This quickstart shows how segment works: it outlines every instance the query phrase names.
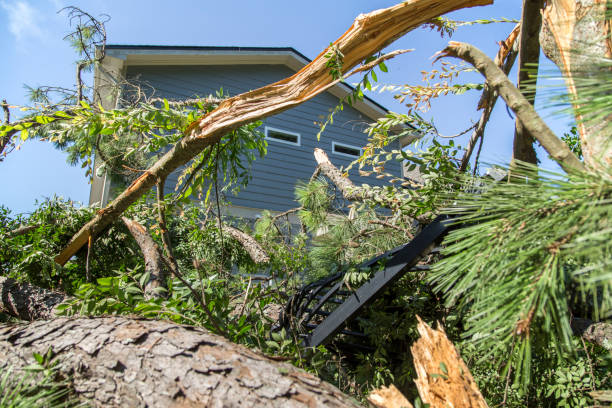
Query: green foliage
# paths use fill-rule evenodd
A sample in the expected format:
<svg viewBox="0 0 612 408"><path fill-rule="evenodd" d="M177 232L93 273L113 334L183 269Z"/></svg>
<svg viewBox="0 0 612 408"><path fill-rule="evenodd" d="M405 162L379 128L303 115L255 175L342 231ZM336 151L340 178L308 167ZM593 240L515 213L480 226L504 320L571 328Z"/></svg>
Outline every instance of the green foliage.
<svg viewBox="0 0 612 408"><path fill-rule="evenodd" d="M456 306L466 315L465 336L471 339L478 348L487 351L482 358L493 358L500 363L507 362L506 369L512 368L514 381L524 390L533 382L532 357L552 346L559 357L574 351L569 324L572 291L578 294L585 308L596 319L610 317L610 293L612 281L612 254L609 239L612 210L609 198L612 192L612 185L606 180L583 174L572 175L567 179L526 168L523 175L509 183L487 184L468 188L453 197L455 203L449 212L460 216L457 222L460 226L445 239L444 259L436 264L431 279L445 295L449 306Z"/></svg>
<svg viewBox="0 0 612 408"><path fill-rule="evenodd" d="M581 161L583 157L580 139L576 126L573 126L568 133L564 133L564 134L561 138L570 148L570 149Z"/></svg>
<svg viewBox="0 0 612 408"><path fill-rule="evenodd" d="M59 378L56 366L58 361L53 361L53 353L50 348L44 355L34 353L35 362L21 371L10 366L3 367L3 373L0 377L0 408L17 408L44 407L55 408L83 406L71 394L69 382Z"/></svg>
<svg viewBox="0 0 612 408"><path fill-rule="evenodd" d="M87 247L81 250L63 268L54 262L54 256L65 246L68 241L95 212L96 208L76 206L74 202L65 200L60 197L53 197L40 203L38 208L28 217L18 216L13 219L4 207L0 212L0 274L20 280L26 280L38 286L46 288L58 288L71 293L75 285L84 280L84 275L87 252ZM94 243L90 271L93 278L104 276L108 270L122 265L127 266L135 264L139 250L120 221L112 225L105 234L97 238ZM20 224L35 226L33 230L23 235L11 236L10 232L17 228Z"/></svg>

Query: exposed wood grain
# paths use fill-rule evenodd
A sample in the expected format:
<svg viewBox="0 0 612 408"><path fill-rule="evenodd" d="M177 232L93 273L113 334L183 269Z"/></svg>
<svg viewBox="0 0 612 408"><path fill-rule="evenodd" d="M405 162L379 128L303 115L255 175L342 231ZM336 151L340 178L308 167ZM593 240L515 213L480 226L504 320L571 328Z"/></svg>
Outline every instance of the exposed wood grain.
<svg viewBox="0 0 612 408"><path fill-rule="evenodd" d="M473 378L467 366L463 361L452 343L448 339L443 329L434 330L425 323L417 316L418 322L417 328L421 337L411 348L415 369L418 377L415 381L420 395L423 402L430 404L431 408L459 407L464 408L484 408L488 407Z"/></svg>

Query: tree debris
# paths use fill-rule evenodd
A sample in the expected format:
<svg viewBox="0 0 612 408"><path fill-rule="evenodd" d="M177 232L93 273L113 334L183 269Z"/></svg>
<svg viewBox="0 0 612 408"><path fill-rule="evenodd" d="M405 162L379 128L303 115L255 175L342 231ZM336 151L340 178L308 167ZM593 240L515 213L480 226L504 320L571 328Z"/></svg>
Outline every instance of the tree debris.
<svg viewBox="0 0 612 408"><path fill-rule="evenodd" d="M433 408L459 407L466 408L484 408L488 407L473 378L467 366L463 361L452 343L448 339L443 329L434 330L425 323L417 316L418 323L417 328L421 337L411 348L415 369L418 377L415 381L422 400Z"/></svg>

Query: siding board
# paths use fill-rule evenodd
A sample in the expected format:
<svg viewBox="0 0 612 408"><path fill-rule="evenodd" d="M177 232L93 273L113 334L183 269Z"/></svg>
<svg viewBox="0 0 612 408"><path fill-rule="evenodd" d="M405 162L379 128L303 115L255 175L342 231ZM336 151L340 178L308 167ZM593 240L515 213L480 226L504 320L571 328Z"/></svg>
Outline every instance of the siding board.
<svg viewBox="0 0 612 408"><path fill-rule="evenodd" d="M361 147L367 143L367 136L361 132L370 120L348 105L334 115L334 124L328 125L319 142L316 138L319 128L314 122L322 122L338 103L338 99L329 93L324 93L292 109L264 120L262 130L264 125L301 134L301 146L293 146L268 140L268 154L264 159L258 158L253 162L250 170L252 178L248 186L235 197L230 194L226 197L232 204L245 207L283 211L297 206L294 196L294 189L298 180L309 180L316 165L312 150L317 147L324 149L337 167L346 167L352 162L350 158L332 154L332 142L336 142ZM155 96L171 99L180 99L213 94L222 87L225 93L234 95L275 82L293 74L289 68L279 65L255 65L213 66L128 66L127 78L140 81L149 85L155 89ZM359 176L355 167L350 172L351 179L357 184L384 185L385 180ZM401 176L401 162L394 162L386 164L386 172ZM166 193L173 192L180 170L169 176L166 185Z"/></svg>

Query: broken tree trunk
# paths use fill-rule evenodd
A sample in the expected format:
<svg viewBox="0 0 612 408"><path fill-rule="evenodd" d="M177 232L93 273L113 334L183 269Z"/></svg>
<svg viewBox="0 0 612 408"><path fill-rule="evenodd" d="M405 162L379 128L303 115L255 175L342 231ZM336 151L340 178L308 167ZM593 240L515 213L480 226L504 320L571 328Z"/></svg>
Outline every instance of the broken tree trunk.
<svg viewBox="0 0 612 408"><path fill-rule="evenodd" d="M415 369L418 377L415 381L422 401L429 404L433 408L453 407L474 408L484 408L488 407L473 378L467 366L463 361L452 343L448 339L443 329L434 330L426 324L417 315L418 323L417 327L420 337L411 348Z"/></svg>
<svg viewBox="0 0 612 408"><path fill-rule="evenodd" d="M151 188L158 180L166 178L173 170L186 163L208 146L214 145L226 134L243 125L278 113L296 106L327 90L341 79L331 76L328 66L330 55L340 58L343 72L347 72L366 58L376 53L410 30L442 14L461 8L491 4L493 0L410 0L394 6L358 16L353 24L344 34L306 66L292 76L273 84L226 99L214 110L192 124L186 132L186 136L137 179L109 205L100 211L74 235L68 244L55 259L57 263L63 265L87 242L89 235L96 236L134 202Z"/></svg>
<svg viewBox="0 0 612 408"><path fill-rule="evenodd" d="M604 59L612 57L612 41L610 37L610 22L606 18L607 0L548 0L543 13L543 23L540 35L540 41L543 52L558 66L564 76L566 85L573 100L576 120L579 132L584 161L589 168L607 173L612 165L612 130L610 113L602 112L605 116L598 115L594 119L580 113L581 104L591 102L592 96L582 96L581 92L585 89L580 86L580 79L603 80L609 81L609 63L604 64ZM601 74L605 71L607 75L603 78Z"/></svg>
<svg viewBox="0 0 612 408"><path fill-rule="evenodd" d="M48 321L40 321L26 325L0 325L0 368L14 367L21 368L34 363L33 352L44 354L50 347L55 355L60 373L70 379L77 396L96 407L192 407L199 406L222 407L248 406L285 407L355 407L353 400L329 384L287 363L281 363L198 328L160 321L119 317L98 318L60 318Z"/></svg>
<svg viewBox="0 0 612 408"><path fill-rule="evenodd" d="M517 85L519 89L528 101L533 105L535 100L536 92L536 80L530 81L530 75L529 70L532 70L539 62L540 47L538 38L542 22L541 13L543 6L544 0L523 0L519 52L518 60L519 64L519 68ZM534 138L522 124L522 123L517 117L515 125L515 130L513 146L513 161L517 160L537 165L537 159L534 147ZM537 67L535 73L537 76Z"/></svg>

